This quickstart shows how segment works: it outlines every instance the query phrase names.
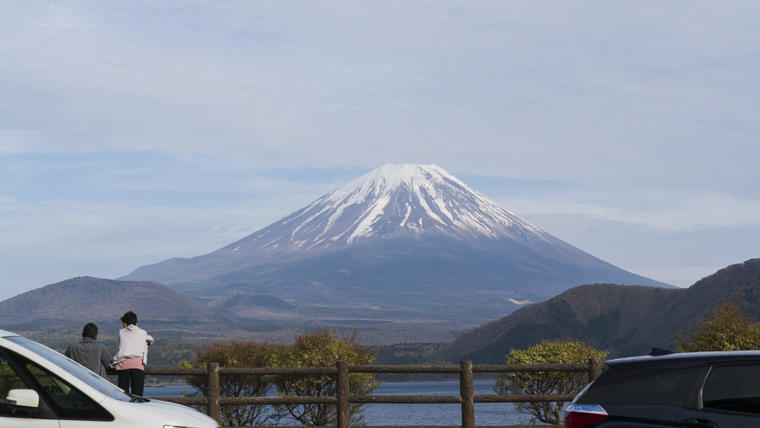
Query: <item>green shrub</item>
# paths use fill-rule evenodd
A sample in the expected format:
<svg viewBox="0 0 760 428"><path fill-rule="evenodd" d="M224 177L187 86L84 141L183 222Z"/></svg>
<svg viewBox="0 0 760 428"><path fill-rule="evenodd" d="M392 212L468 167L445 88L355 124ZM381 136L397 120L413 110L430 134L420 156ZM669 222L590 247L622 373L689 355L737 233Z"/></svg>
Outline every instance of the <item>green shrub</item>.
<svg viewBox="0 0 760 428"><path fill-rule="evenodd" d="M272 367L321 367L336 366L339 361L346 361L352 365L370 365L377 354L376 349L361 344L357 338L356 333L339 335L334 331L322 327L313 331L296 334L293 345L277 347L273 352L271 362ZM313 375L311 376L276 376L273 380L277 393L282 396L297 397L336 396L337 384L335 377L330 375ZM313 404L309 405L281 405L275 407L279 418L291 418L306 426L328 426L337 424L337 410L334 404ZM374 374L366 373L354 373L349 375L350 393L355 395L371 393L378 385ZM351 424L361 424L363 420L361 404L350 404Z"/></svg>
<svg viewBox="0 0 760 428"><path fill-rule="evenodd" d="M588 384L588 374L583 372L509 372L498 376L494 388L495 392L499 394L577 394ZM591 358L603 358L607 356L607 351L600 351L583 342L566 339L560 339L551 341L544 341L525 350L518 350L512 349L506 359L506 364L538 364L561 363L586 363ZM565 402L530 402L515 404L518 412L529 415L532 423L559 424L558 414Z"/></svg>

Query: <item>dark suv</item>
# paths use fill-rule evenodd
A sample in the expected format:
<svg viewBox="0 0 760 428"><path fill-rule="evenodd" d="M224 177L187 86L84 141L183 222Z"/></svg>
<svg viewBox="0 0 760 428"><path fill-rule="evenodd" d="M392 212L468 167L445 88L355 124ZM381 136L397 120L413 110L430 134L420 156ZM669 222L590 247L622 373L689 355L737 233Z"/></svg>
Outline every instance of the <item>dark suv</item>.
<svg viewBox="0 0 760 428"><path fill-rule="evenodd" d="M608 366L599 377L578 395L563 413L566 428L646 428L650 427L729 428L760 427L760 351L705 352L701 353L674 353L662 350L654 350L650 355L617 359L606 362Z"/></svg>

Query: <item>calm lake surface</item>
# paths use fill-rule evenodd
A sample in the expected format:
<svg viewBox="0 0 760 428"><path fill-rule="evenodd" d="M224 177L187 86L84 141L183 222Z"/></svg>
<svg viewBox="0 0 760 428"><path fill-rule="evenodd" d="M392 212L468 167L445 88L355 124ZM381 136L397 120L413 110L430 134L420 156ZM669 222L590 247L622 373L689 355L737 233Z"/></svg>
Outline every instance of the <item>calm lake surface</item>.
<svg viewBox="0 0 760 428"><path fill-rule="evenodd" d="M367 404L364 411L365 421L368 425L461 425L461 406L457 404ZM427 381L425 382L384 382L372 393L376 395L432 395L454 396L459 395L459 381ZM475 407L476 425L506 425L524 423L528 423L528 418L524 415L517 414L514 410L514 405L509 403L476 403ZM145 397L162 397L181 396L183 391L190 391L194 389L186 385L174 385L162 387L145 387ZM474 393L479 395L493 394L494 380L474 380Z"/></svg>

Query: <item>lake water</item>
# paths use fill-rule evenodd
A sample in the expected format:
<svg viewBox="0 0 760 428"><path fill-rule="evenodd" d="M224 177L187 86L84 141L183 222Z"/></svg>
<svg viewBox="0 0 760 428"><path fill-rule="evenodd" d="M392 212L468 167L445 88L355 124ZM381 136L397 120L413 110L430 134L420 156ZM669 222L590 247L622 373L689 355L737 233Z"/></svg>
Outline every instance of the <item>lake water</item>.
<svg viewBox="0 0 760 428"><path fill-rule="evenodd" d="M365 421L368 425L461 425L461 405L457 404L367 404L364 411ZM459 395L459 381L428 381L426 382L383 382L372 394L377 395L406 395L455 396ZM475 403L475 425L506 425L527 423L528 419L526 415L517 414L514 410L514 405L510 403ZM145 387L145 397L162 397L181 396L183 391L190 391L194 389L186 385L172 385L163 387ZM474 393L478 395L494 394L493 390L494 380L474 380Z"/></svg>

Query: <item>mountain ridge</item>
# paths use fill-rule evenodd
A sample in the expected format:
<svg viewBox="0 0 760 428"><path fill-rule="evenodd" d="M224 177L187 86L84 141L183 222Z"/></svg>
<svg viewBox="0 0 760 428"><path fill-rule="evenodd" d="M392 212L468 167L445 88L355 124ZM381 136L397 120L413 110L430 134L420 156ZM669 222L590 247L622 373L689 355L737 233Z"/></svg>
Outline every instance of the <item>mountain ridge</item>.
<svg viewBox="0 0 760 428"><path fill-rule="evenodd" d="M447 361L472 360L478 363L501 363L511 349L522 349L546 339L570 338L587 341L599 349L611 350L611 357L645 354L652 347L676 349L678 336L694 329L702 317L721 300L729 299L738 303L751 316L760 319L760 259L751 259L744 262L728 266L700 280L687 289L670 289L609 284L592 284L575 287L544 302L528 305L510 314L472 330L444 347L429 357L434 360Z"/></svg>
<svg viewBox="0 0 760 428"><path fill-rule="evenodd" d="M524 349L545 339L570 338L589 341L596 348L610 350L612 357L647 353L650 347L675 348L678 335L693 330L702 316L723 298L737 303L750 315L760 320L760 258L722 268L686 289L671 289L613 284L589 284L576 287L543 302L526 305L510 314L465 331L458 338L452 337L451 322L432 327L423 325L430 320L420 311L396 310L393 319L379 320L369 316L377 307L363 305L334 315L322 325L347 331L356 329L364 340L377 345L399 344L384 348L382 364L398 363L399 354L408 363L450 363L469 359L477 363L502 363L510 349ZM78 277L33 290L0 303L0 327L30 336L45 343L63 347L78 336L84 323L96 321L110 347L115 343L114 333L121 327L118 319L127 309L135 310L144 326L166 346L164 362L176 364L176 358L186 358L192 351L192 346L212 340L228 340L233 337L281 341L290 340L294 332L320 325L303 320L313 309L296 306L272 296L240 292L226 295L205 305L161 284ZM475 306L481 309L522 303L505 298L482 301ZM255 316L244 318L235 315L237 307ZM395 336L383 335L383 329L394 332Z"/></svg>

